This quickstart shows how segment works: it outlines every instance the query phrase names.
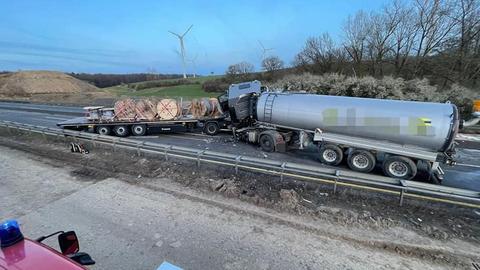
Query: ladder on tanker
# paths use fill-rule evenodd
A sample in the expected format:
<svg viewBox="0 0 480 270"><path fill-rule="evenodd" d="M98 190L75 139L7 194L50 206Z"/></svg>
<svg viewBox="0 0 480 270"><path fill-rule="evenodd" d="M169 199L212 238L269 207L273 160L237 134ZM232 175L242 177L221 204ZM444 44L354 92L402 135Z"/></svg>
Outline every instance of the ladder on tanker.
<svg viewBox="0 0 480 270"><path fill-rule="evenodd" d="M273 104L276 97L276 94L269 94L266 99L264 109L264 121L269 122L271 121L272 116Z"/></svg>

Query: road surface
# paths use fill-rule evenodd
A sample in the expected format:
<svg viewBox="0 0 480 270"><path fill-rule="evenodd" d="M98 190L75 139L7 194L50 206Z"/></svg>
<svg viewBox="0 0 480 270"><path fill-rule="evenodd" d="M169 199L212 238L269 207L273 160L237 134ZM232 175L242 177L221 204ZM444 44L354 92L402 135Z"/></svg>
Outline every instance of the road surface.
<svg viewBox="0 0 480 270"><path fill-rule="evenodd" d="M460 253L474 255L475 246L459 241L436 241L400 227L392 229L393 235L382 236L383 230L365 230L355 235L369 239L365 243L348 237L332 237L293 226L272 217L278 214L233 199L217 198L210 194L206 196L192 190L188 191L167 179L150 180L157 184L158 189L151 189L127 183L121 179L109 178L99 181L72 176L71 171L75 168L65 164L53 166L30 155L0 146L0 180L2 187L0 191L0 220L11 218L19 219L24 234L32 239L59 230L75 230L79 238L81 250L89 253L98 263L90 269L155 269L165 260L187 269L395 269L452 269L460 266L452 262ZM378 237L432 249L433 257L416 255L413 250L406 256L384 247L369 247L368 242ZM441 260L436 249L455 254L447 260ZM316 225L321 229L333 226L316 219ZM55 238L44 242L56 248ZM334 226L336 232L346 229L341 226ZM350 230L357 230L356 226L346 226Z"/></svg>

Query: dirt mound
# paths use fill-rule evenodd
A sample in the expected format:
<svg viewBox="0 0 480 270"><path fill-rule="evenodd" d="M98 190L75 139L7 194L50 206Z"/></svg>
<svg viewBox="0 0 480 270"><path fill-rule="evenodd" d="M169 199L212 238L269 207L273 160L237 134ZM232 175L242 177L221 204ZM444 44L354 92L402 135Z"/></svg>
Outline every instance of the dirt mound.
<svg viewBox="0 0 480 270"><path fill-rule="evenodd" d="M90 84L63 73L50 71L22 71L20 72L4 74L0 75L0 95L9 96L29 96L35 94L64 94L81 93L97 91L98 88Z"/></svg>

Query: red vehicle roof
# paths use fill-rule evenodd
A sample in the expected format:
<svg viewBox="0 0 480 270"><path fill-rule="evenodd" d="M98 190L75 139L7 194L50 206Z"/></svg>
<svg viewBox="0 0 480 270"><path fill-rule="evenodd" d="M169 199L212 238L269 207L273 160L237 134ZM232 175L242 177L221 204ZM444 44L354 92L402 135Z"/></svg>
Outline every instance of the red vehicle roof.
<svg viewBox="0 0 480 270"><path fill-rule="evenodd" d="M0 269L15 270L53 270L51 269L60 270L83 270L87 269L66 257L57 251L47 246L29 239L25 239L11 246L0 249Z"/></svg>

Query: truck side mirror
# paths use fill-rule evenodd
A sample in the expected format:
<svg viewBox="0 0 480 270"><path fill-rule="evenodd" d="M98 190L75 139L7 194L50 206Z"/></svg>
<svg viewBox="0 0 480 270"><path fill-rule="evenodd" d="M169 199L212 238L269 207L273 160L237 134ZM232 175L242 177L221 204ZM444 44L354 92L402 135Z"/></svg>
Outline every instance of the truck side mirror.
<svg viewBox="0 0 480 270"><path fill-rule="evenodd" d="M63 255L69 255L77 253L79 250L79 244L78 239L75 232L73 231L67 231L69 232L65 232L58 235L58 238L60 249Z"/></svg>

